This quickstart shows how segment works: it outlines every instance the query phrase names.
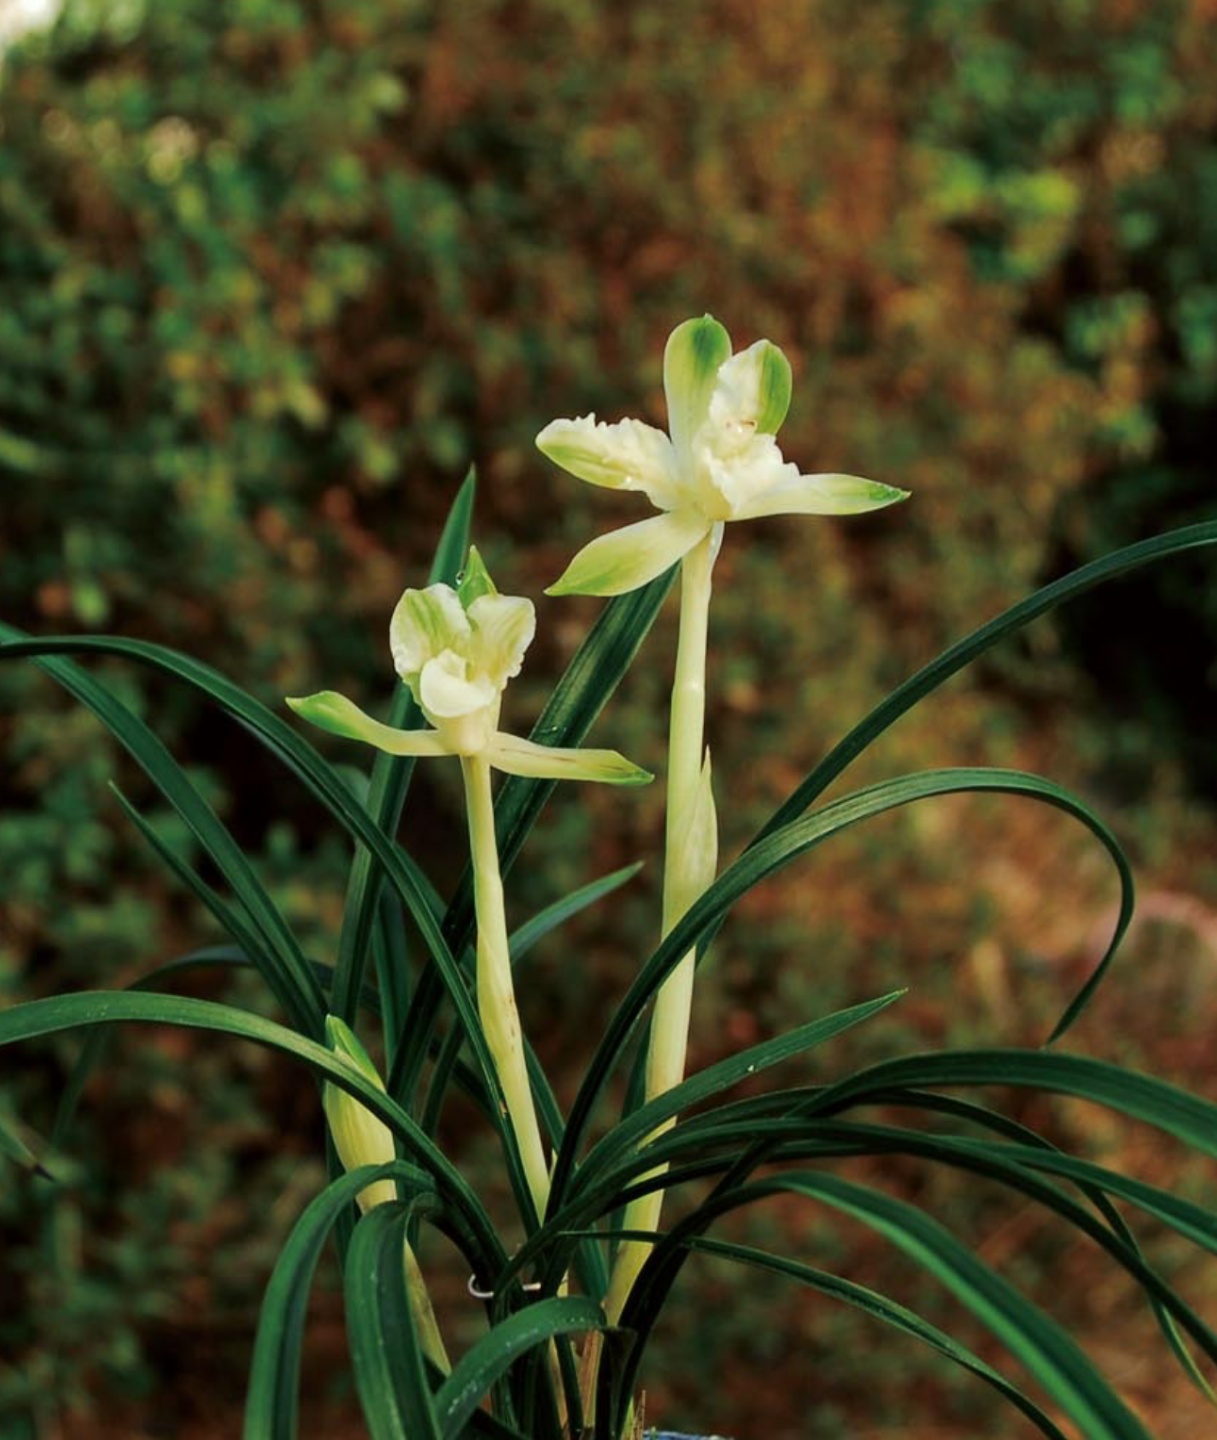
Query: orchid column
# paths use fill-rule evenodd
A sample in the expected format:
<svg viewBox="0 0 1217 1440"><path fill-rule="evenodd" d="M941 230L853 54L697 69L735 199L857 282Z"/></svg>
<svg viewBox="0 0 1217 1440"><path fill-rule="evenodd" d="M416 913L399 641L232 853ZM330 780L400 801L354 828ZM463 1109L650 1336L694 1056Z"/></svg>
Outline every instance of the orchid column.
<svg viewBox="0 0 1217 1440"><path fill-rule="evenodd" d="M905 498L903 490L842 474L803 475L782 457L775 438L791 400L791 369L782 351L765 339L734 355L726 329L708 315L678 325L664 349L664 385L669 417L669 435L635 419L599 424L593 416L551 422L536 439L541 452L578 478L611 489L642 491L662 513L594 540L578 553L549 594L619 595L649 582L677 562L681 563L681 610L670 729L662 933L667 934L714 877L717 860L717 828L704 735L706 653L712 569L726 522L785 513L835 515L869 511ZM695 962L691 951L671 974L656 999L646 1071L646 1099L664 1093L683 1079ZM618 1319L649 1247L643 1242L625 1242L618 1253L606 1306L611 1320ZM627 1210L624 1228L654 1231L660 1222L661 1193L634 1202Z"/></svg>
<svg viewBox="0 0 1217 1440"><path fill-rule="evenodd" d="M517 674L536 628L532 601L499 594L476 550L472 549L457 590L442 583L404 593L390 622L390 641L395 667L434 729L404 732L374 720L341 694L326 692L288 702L300 715L332 733L363 741L392 754L418 756L451 755L460 757L465 782L477 923L476 995L479 1016L537 1217L544 1217L549 1188L549 1170L526 1067L525 1052L513 986L491 790L491 769L531 777L631 784L649 781L651 776L614 751L549 747L498 730L501 699L508 680Z"/></svg>

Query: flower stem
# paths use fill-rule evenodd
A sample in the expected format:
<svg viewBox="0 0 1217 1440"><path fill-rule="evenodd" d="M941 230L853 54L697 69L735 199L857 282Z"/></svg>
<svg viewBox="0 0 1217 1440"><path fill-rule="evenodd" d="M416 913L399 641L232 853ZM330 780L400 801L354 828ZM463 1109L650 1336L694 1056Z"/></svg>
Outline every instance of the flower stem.
<svg viewBox="0 0 1217 1440"><path fill-rule="evenodd" d="M679 634L671 705L662 930L666 936L701 893L707 880L698 858L704 852L690 832L697 814L703 764L706 668L711 577L718 536L711 531L682 562ZM661 987L655 1001L646 1066L645 1096L648 1101L679 1084L684 1074L691 1009L696 951L686 954ZM650 1247L645 1241L625 1241L617 1254L605 1307L612 1322L618 1319ZM656 1230L662 1210L662 1192L654 1192L627 1205L624 1229ZM671 1126L669 1121L656 1134Z"/></svg>
<svg viewBox="0 0 1217 1440"><path fill-rule="evenodd" d="M544 1216L549 1190L549 1173L530 1086L512 978L503 892L495 831L489 764L482 756L463 756L461 762L466 794L477 922L476 989L479 1016L504 1098L507 1117L518 1146L525 1176L538 1219Z"/></svg>

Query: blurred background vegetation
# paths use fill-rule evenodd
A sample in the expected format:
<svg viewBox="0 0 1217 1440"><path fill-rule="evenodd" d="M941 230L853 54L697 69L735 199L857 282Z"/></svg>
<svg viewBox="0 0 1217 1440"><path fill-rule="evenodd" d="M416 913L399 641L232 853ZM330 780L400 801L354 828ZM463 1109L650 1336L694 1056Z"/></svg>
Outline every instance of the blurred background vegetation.
<svg viewBox="0 0 1217 1440"><path fill-rule="evenodd" d="M848 469L912 489L909 505L857 521L767 521L731 532L718 567L710 728L728 854L866 705L950 640L1070 564L1176 523L1213 515L1217 412L1217 9L1212 0L662 0L172 0L69 0L50 29L13 40L0 61L0 617L41 633L104 628L189 649L268 700L329 685L377 705L390 686L385 622L403 585L418 582L465 467L481 475L476 534L503 589L537 594L588 536L639 512L548 467L531 438L554 415L663 416L659 355L674 323L709 308L744 342L768 335L795 365L795 401L782 446L806 470ZM6 1438L235 1435L256 1306L278 1243L322 1177L317 1097L300 1075L261 1054L165 1033L118 1036L48 1184L9 1177L0 1189L0 1434ZM1108 988L1070 1044L1206 1085L1217 984L1217 590L1210 562L1177 562L1042 625L895 729L855 779L946 763L1024 764L1075 785L1117 825L1142 877L1144 913ZM750 898L720 941L700 994L694 1061L701 1064L829 1006L909 983L900 1016L819 1061L824 1068L918 1044L1036 1042L1101 946L1113 914L1113 878L1064 819L1015 803L954 802L901 813ZM112 776L149 798L99 731L30 666L0 670L0 1004L71 987L120 985L214 937L209 921L162 873L108 796ZM708 1262L693 1267L646 1380L655 1417L741 1436L1019 1436L987 1396L864 1322ZM120 666L100 666L203 782L316 956L330 954L341 908L344 847L253 744L179 692ZM1121 1283L1034 1215L906 1165L889 1174L1065 1314L1167 1440L1200 1424ZM535 953L525 998L527 1030L568 1088L590 1034L655 931L658 878L655 864L616 903ZM661 794L560 796L512 883L516 914L657 845ZM871 1241L797 1209L757 1214L744 1231L952 1316ZM674 630L666 614L596 738L658 765ZM360 1435L343 1376L341 1310L332 1288L317 1301L305 1434ZM522 728L595 614L595 602L550 602L511 706ZM75 1046L29 1048L0 1075L0 1104L45 1134ZM454 777L428 766L405 824L445 884L462 856ZM1022 1101L1027 1118L1159 1179L1171 1155L1065 1107ZM186 979L187 990L266 1004L251 980ZM492 1164L483 1137L452 1135L475 1168ZM460 1326L462 1276L440 1298Z"/></svg>

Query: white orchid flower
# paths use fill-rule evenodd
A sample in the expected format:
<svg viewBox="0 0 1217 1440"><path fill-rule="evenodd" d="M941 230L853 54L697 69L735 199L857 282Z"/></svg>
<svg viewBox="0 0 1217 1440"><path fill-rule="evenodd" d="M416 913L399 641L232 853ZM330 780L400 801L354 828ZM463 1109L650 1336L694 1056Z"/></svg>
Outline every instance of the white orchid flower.
<svg viewBox="0 0 1217 1440"><path fill-rule="evenodd" d="M668 339L663 361L670 435L637 419L598 423L594 415L552 421L537 437L538 448L559 466L586 482L612 489L642 491L662 513L596 539L579 552L548 594L618 595L647 583L684 557L709 534L716 549L725 522L782 514L844 515L870 511L906 498L907 492L876 482L845 474L801 474L797 465L785 461L774 437L786 415L791 395L791 369L781 349L764 339L733 355L728 331L709 315L681 323Z"/></svg>
<svg viewBox="0 0 1217 1440"><path fill-rule="evenodd" d="M653 777L613 750L549 747L498 730L502 694L509 680L520 672L523 656L535 633L534 605L526 598L500 595L475 548L471 550L458 589L442 584L405 591L390 621L390 646L396 670L416 700L432 729L400 730L373 719L345 696L329 690L287 702L301 717L334 734L363 741L389 753L404 756L452 755L485 758L492 767L510 774L549 779L573 779L620 784L644 783Z"/></svg>

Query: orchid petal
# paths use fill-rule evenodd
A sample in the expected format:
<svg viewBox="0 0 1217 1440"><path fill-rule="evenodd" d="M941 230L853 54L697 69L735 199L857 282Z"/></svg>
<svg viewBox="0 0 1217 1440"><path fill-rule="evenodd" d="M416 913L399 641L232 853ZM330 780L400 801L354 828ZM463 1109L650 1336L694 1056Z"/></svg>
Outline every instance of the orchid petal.
<svg viewBox="0 0 1217 1440"><path fill-rule="evenodd" d="M783 514L841 515L861 513L881 508L908 498L909 492L860 477L840 474L795 475L739 504L734 510L733 519L746 519Z"/></svg>
<svg viewBox="0 0 1217 1440"><path fill-rule="evenodd" d="M536 625L535 608L527 598L501 595L485 593L470 604L467 612L473 628L471 658L475 669L490 680L497 690L501 690L508 680L519 673L525 651L534 637Z"/></svg>
<svg viewBox="0 0 1217 1440"><path fill-rule="evenodd" d="M499 732L489 742L485 754L491 765L506 773L523 777L559 780L579 780L624 785L646 784L654 777L614 750L551 747Z"/></svg>
<svg viewBox="0 0 1217 1440"><path fill-rule="evenodd" d="M724 327L710 315L684 321L672 331L665 348L663 370L670 432L677 455L682 457L688 454L694 435L707 417L719 370L731 357L730 337Z"/></svg>
<svg viewBox="0 0 1217 1440"><path fill-rule="evenodd" d="M597 422L593 414L572 420L557 419L545 427L535 442L544 455L569 472L588 483L611 489L644 492L659 508L672 508L680 495L672 443L663 432L638 420L626 419L613 423Z"/></svg>
<svg viewBox="0 0 1217 1440"><path fill-rule="evenodd" d="M476 673L470 674L470 662L452 650L447 650L427 661L420 673L418 683L419 702L428 716L446 720L470 715L484 710L495 702L500 690L487 675Z"/></svg>
<svg viewBox="0 0 1217 1440"><path fill-rule="evenodd" d="M390 754L405 756L427 756L449 754L448 748L433 731L401 730L373 719L351 701L337 692L324 691L306 697L288 698L286 702L298 715L322 729L345 738L360 740Z"/></svg>
<svg viewBox="0 0 1217 1440"><path fill-rule="evenodd" d="M587 594L606 596L622 594L646 584L678 561L711 530L711 521L699 511L690 508L666 512L599 537L579 551L559 580L545 591L548 595Z"/></svg>
<svg viewBox="0 0 1217 1440"><path fill-rule="evenodd" d="M718 424L732 424L767 436L776 434L787 414L792 392L792 376L790 364L781 349L767 340L759 340L724 363L719 369L709 405L710 418Z"/></svg>
<svg viewBox="0 0 1217 1440"><path fill-rule="evenodd" d="M423 590L407 589L396 606L390 622L390 644L395 667L402 678L408 681L417 676L429 659L451 648L453 643L469 636L471 627L456 592L447 584L434 584Z"/></svg>

